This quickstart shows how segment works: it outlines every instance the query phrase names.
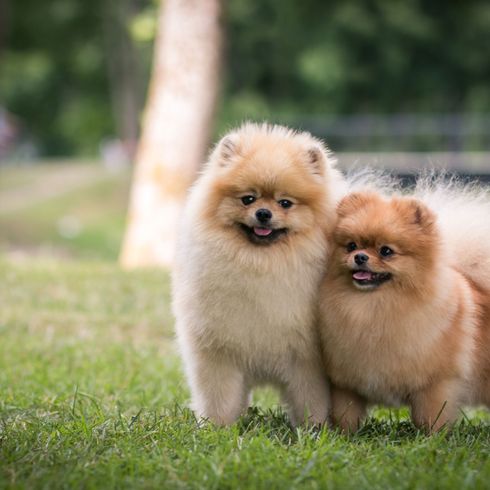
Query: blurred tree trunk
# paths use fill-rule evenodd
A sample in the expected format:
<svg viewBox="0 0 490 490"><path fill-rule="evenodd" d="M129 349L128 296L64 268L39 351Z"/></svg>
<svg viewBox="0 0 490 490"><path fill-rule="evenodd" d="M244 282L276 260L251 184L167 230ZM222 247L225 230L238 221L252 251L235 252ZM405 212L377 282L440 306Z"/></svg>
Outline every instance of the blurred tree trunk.
<svg viewBox="0 0 490 490"><path fill-rule="evenodd" d="M104 4L103 29L107 54L107 63L113 112L116 126L117 134L130 158L134 158L138 135L139 117L143 104L142 76L134 44L128 32L128 25L131 19L137 11L137 5L135 0L107 0Z"/></svg>
<svg viewBox="0 0 490 490"><path fill-rule="evenodd" d="M5 48L7 33L7 28L9 21L9 12L7 0L0 0L0 69L1 67L1 59L3 55L3 52Z"/></svg>
<svg viewBox="0 0 490 490"><path fill-rule="evenodd" d="M194 180L208 145L218 87L221 49L220 0L165 0L161 8L155 50L152 75L140 142L137 152L135 173L133 179L127 227L120 260L126 268L155 265L172 266L178 221L188 187Z"/></svg>

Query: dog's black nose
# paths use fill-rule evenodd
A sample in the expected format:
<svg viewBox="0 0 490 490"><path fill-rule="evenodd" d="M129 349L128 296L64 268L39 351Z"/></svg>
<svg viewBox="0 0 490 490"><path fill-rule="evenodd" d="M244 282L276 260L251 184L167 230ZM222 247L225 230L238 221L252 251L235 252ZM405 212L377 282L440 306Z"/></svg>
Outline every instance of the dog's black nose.
<svg viewBox="0 0 490 490"><path fill-rule="evenodd" d="M262 208L257 210L255 214L258 221L262 223L266 223L268 221L272 218L272 214L270 210Z"/></svg>
<svg viewBox="0 0 490 490"><path fill-rule="evenodd" d="M354 260L357 265L362 265L367 262L368 262L369 258L366 254L362 253L359 253L355 255Z"/></svg>

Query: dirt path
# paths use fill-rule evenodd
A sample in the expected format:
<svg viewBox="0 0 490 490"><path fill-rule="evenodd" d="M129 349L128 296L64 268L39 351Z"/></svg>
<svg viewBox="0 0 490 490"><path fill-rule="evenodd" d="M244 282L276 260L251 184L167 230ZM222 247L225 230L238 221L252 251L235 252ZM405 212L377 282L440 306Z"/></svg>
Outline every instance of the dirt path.
<svg viewBox="0 0 490 490"><path fill-rule="evenodd" d="M63 165L53 165L38 167L32 167L32 173L37 174L34 180L28 178L28 182L8 188L4 188L0 190L0 214L6 214L19 211L45 201L88 186L103 180L109 177L111 173L99 165L85 165L81 164ZM2 177L2 172L0 172L0 180Z"/></svg>

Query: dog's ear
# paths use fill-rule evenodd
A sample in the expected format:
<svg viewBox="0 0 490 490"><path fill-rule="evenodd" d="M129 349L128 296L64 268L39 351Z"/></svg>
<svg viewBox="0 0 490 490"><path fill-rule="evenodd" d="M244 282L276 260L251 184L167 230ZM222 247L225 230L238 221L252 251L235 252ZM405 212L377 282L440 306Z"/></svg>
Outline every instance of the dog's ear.
<svg viewBox="0 0 490 490"><path fill-rule="evenodd" d="M239 138L237 134L231 133L223 137L218 143L213 151L211 155L211 161L215 163L218 167L225 168L230 166L235 160L238 155L239 157L240 151Z"/></svg>
<svg viewBox="0 0 490 490"><path fill-rule="evenodd" d="M312 174L320 177L324 177L327 163L327 155L323 148L319 146L313 145L306 150L306 163L309 169Z"/></svg>
<svg viewBox="0 0 490 490"><path fill-rule="evenodd" d="M220 156L225 162L230 160L234 156L238 153L237 143L232 136L226 136L221 140L220 145Z"/></svg>
<svg viewBox="0 0 490 490"><path fill-rule="evenodd" d="M411 224L419 227L427 231L431 231L434 227L437 219L433 211L428 208L422 201L414 198L401 198L398 200L401 211L405 216L407 221Z"/></svg>
<svg viewBox="0 0 490 490"><path fill-rule="evenodd" d="M347 216L360 208L364 207L375 199L379 199L379 197L373 193L369 192L355 192L344 197L339 203L337 207L337 212L338 216L342 218Z"/></svg>

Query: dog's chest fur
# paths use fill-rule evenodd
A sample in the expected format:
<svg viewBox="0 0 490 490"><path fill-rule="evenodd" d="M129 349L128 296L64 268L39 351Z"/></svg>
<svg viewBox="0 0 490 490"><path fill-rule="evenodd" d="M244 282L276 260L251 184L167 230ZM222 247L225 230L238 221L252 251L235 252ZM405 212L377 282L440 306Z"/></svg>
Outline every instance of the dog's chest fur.
<svg viewBox="0 0 490 490"><path fill-rule="evenodd" d="M378 306L369 310L369 295L358 296L356 304L350 303L352 295L344 298L344 304L339 301L330 303L330 317L325 325L326 329L323 333L327 356L328 371L334 383L353 389L371 401L389 403L395 400L402 402L408 394L423 388L430 382L438 378L454 376L467 377L471 369L470 354L472 349L471 334L463 335L465 329L472 329L472 311L466 306L461 309L455 292L454 301L445 290L439 301L434 301L427 307L410 310L406 308L401 311L388 302L377 304L372 300L371 306ZM452 327L455 320L466 327ZM468 304L465 291L464 304Z"/></svg>
<svg viewBox="0 0 490 490"><path fill-rule="evenodd" d="M298 355L311 355L311 350L316 348L314 344L313 317L314 303L322 271L321 263L316 265L305 263L299 268L286 263L272 271L264 271L239 267L231 260L226 261L221 257L214 259L208 255L201 267L200 274L188 278L193 284L195 298L189 306L192 310L194 332L202 346L227 352L239 361L253 366L273 363L280 358Z"/></svg>

